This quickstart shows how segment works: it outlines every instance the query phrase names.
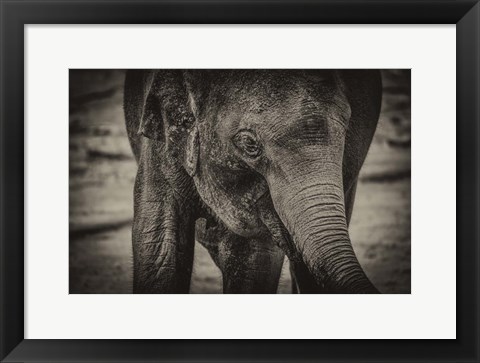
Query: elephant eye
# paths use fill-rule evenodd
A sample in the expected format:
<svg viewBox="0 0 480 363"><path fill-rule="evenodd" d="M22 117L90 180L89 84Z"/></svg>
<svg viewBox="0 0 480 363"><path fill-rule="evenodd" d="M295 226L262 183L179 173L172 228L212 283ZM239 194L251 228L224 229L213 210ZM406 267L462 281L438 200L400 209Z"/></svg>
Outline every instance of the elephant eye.
<svg viewBox="0 0 480 363"><path fill-rule="evenodd" d="M233 141L236 147L243 153L247 156L252 158L256 158L261 154L262 150L261 146L258 142L256 136L251 132L247 130L240 131L234 136Z"/></svg>

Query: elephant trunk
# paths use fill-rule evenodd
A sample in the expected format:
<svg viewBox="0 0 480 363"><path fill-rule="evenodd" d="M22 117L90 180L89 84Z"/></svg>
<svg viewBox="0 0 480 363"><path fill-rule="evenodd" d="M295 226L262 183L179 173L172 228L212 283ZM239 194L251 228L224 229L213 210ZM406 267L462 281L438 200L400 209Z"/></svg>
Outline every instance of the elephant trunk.
<svg viewBox="0 0 480 363"><path fill-rule="evenodd" d="M331 293L378 293L378 291L368 279L358 261L351 244L347 227L341 169L331 164L330 168L323 166L321 171L310 170L304 173L296 171L295 177L288 180L279 176L271 176L269 182L272 199L275 209L289 233L293 237L294 247L312 275L316 283L323 291Z"/></svg>

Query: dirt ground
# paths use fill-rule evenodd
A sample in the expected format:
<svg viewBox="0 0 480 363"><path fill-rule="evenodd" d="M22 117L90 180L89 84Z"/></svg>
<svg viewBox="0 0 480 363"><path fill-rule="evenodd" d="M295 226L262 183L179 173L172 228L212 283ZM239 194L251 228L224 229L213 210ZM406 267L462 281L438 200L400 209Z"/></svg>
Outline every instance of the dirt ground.
<svg viewBox="0 0 480 363"><path fill-rule="evenodd" d="M69 175L70 197L69 285L70 293L130 293L132 284L131 222L133 211L133 185L136 168L126 135L122 108L124 71L120 70L71 70L70 75L70 166ZM384 94L380 121L365 164L361 172L350 230L351 239L361 264L372 281L383 293L410 293L411 281L411 233L410 124L410 72L398 70L383 71ZM196 243L191 293L222 293L222 275L204 248ZM291 293L291 282L286 259L277 293Z"/></svg>

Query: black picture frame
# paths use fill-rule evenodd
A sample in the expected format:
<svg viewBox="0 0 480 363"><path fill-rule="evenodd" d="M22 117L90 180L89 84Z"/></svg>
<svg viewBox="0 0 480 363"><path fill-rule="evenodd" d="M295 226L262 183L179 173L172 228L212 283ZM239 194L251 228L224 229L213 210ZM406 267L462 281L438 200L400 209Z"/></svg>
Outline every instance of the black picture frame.
<svg viewBox="0 0 480 363"><path fill-rule="evenodd" d="M479 148L480 6L477 0L441 1L396 1L380 0L304 1L285 0L276 2L247 0L243 1L122 1L116 0L84 1L52 0L42 1L0 0L1 22L1 112L0 135L1 139L0 230L1 235L0 358L6 362L18 362L163 361L242 361L271 362L275 361L382 362L479 362L479 231L478 227L479 189ZM24 24L153 24L157 23L185 23L198 24L217 23L258 24L314 24L318 23L333 24L456 24L457 125L457 340L162 340L24 340L24 201Z"/></svg>

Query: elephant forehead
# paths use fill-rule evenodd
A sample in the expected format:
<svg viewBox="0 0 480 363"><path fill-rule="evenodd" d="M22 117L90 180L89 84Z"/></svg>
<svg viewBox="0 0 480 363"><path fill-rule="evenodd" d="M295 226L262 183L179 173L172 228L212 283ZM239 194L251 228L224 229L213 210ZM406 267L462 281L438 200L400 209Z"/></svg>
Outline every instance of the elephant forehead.
<svg viewBox="0 0 480 363"><path fill-rule="evenodd" d="M342 91L332 82L313 82L300 77L295 78L290 76L283 80L280 76L274 80L263 77L241 82L233 82L229 88L220 88L216 91L218 96L213 98L217 103L214 123L216 131L223 140L233 137L240 129L250 129L258 131L258 135L266 141L272 138L292 137L300 133L305 133L310 135L327 136L328 130L327 120L340 121L346 128L349 115L349 108L348 103Z"/></svg>
<svg viewBox="0 0 480 363"><path fill-rule="evenodd" d="M231 136L241 129L252 129L257 130L266 136L271 137L278 133L282 133L288 129L318 129L320 132L326 124L322 121L333 117L342 118L341 112L336 116L331 102L317 99L309 95L302 91L281 100L268 100L252 98L249 102L237 102L229 105L225 105L217 115L218 131L225 136Z"/></svg>
<svg viewBox="0 0 480 363"><path fill-rule="evenodd" d="M245 112L257 114L261 114L267 112L277 109L283 104L287 103L292 99L298 98L300 94L304 92L304 88L290 82L283 84L272 84L267 82L263 83L260 82L240 87L238 85L234 85L230 91L225 93L225 105L233 105Z"/></svg>
<svg viewBox="0 0 480 363"><path fill-rule="evenodd" d="M311 86L315 89L336 87L337 81L333 71L319 70L313 70L309 71L301 70L232 70L227 72L223 77L216 77L213 86L224 94L232 93L238 96L243 94L252 95L259 97L273 98L282 97L291 92L295 92L300 88L304 89Z"/></svg>

